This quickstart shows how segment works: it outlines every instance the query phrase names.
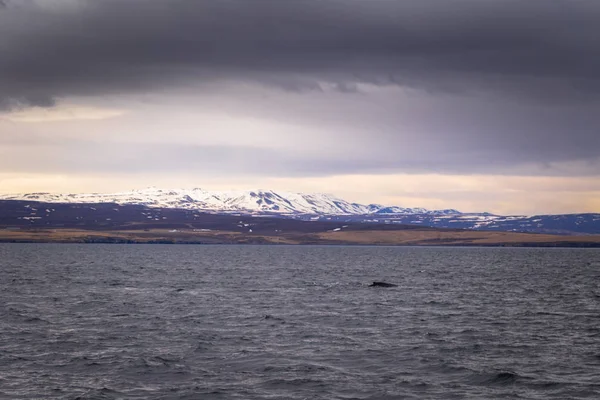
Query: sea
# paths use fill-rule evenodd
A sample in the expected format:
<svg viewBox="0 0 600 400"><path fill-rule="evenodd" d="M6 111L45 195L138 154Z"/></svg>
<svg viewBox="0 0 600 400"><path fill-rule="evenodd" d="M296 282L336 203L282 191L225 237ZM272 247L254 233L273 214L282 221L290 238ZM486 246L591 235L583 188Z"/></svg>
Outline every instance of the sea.
<svg viewBox="0 0 600 400"><path fill-rule="evenodd" d="M600 399L600 249L316 246L0 244L0 399L565 399ZM369 287L373 281L386 281L398 287Z"/></svg>

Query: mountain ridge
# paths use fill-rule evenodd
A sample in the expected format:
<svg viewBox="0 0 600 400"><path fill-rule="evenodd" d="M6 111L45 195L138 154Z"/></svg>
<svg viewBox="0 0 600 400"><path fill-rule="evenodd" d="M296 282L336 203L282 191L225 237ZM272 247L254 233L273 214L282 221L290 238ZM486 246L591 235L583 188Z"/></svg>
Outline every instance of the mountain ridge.
<svg viewBox="0 0 600 400"><path fill-rule="evenodd" d="M407 225L447 229L486 230L571 235L600 234L600 213L541 215L526 216L518 215L505 216L489 213L462 213L454 209L432 210L375 204L366 205L347 201L331 195L320 193L310 194L267 190L227 191L208 191L200 188L192 189L168 189L148 188L140 190L107 194L98 193L84 194L68 194L34 193L11 195L0 195L0 208L7 202L23 202L23 209L16 218L27 220L31 227L42 226L51 220L52 213L46 207L29 203L84 205L86 209L94 211L94 204L114 204L124 206L139 206L155 210L163 209L180 210L196 213L231 215L243 215L257 217L272 217L303 220L309 222L324 222ZM84 208L76 208L70 213L84 212Z"/></svg>
<svg viewBox="0 0 600 400"><path fill-rule="evenodd" d="M37 201L51 203L110 203L143 205L148 207L175 208L187 209L208 212L235 212L264 213L288 215L312 214L317 215L361 215L394 214L410 215L414 214L437 215L458 215L463 214L455 209L431 210L423 208L409 208L391 205L384 205L371 203L367 205L348 201L332 195L323 193L304 193L268 190L263 189L240 191L212 191L199 188L189 189L161 189L152 187L144 189L113 193L55 194L45 192L5 195L0 195L0 200Z"/></svg>

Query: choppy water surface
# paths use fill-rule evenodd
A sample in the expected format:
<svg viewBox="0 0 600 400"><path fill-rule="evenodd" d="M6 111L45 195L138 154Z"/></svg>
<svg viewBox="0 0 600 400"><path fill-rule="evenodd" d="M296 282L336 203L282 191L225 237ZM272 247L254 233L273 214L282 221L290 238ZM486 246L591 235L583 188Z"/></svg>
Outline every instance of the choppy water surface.
<svg viewBox="0 0 600 400"><path fill-rule="evenodd" d="M15 399L460 399L524 398L529 399L600 399L600 251L577 249L512 249L233 246L85 245L30 245L0 244L0 398ZM366 285L376 279L399 284L397 288L370 288Z"/></svg>

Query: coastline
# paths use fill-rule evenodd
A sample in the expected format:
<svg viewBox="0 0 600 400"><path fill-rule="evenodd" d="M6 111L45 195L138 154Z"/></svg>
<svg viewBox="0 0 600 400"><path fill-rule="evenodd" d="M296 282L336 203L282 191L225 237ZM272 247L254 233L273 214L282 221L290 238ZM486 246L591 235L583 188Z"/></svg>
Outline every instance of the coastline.
<svg viewBox="0 0 600 400"><path fill-rule="evenodd" d="M494 247L559 247L600 248L600 235L571 236L491 231L420 230L393 231L373 230L311 233L301 232L289 232L275 236L271 235L225 231L197 232L183 230L177 231L156 229L146 230L94 230L72 229L31 229L9 230L0 230L0 243L40 243L119 244L181 244L200 245L204 244L239 245L299 245L405 246Z"/></svg>

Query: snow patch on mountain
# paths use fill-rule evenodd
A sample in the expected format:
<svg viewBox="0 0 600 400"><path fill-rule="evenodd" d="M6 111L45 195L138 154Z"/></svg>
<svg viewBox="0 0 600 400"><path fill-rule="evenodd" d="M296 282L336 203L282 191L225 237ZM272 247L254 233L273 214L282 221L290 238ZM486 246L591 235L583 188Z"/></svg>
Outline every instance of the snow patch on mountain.
<svg viewBox="0 0 600 400"><path fill-rule="evenodd" d="M0 195L0 200L24 200L51 203L110 203L143 205L149 207L188 209L209 212L228 212L277 214L352 215L408 215L415 214L438 215L461 215L459 211L453 209L439 210L429 210L422 208L408 208L375 204L364 205L350 202L328 194L317 193L311 194L265 190L235 191L211 191L199 188L191 189L175 189L169 190L153 188L108 194L97 193L81 194L68 194L34 193L10 195Z"/></svg>

